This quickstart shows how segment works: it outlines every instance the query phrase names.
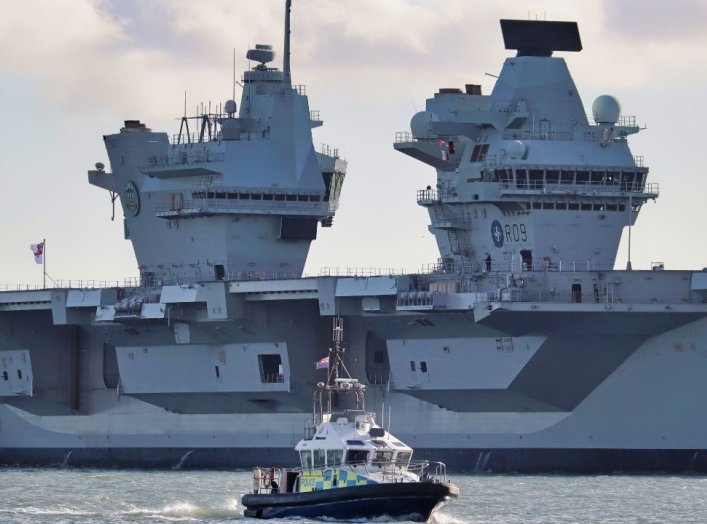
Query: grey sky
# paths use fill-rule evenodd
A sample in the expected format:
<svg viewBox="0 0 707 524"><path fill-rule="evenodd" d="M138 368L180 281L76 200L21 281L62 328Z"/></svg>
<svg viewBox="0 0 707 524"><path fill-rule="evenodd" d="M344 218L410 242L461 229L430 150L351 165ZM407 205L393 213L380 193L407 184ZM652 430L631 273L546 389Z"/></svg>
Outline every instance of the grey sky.
<svg viewBox="0 0 707 524"><path fill-rule="evenodd" d="M651 181L661 183L661 198L645 207L633 234L633 267L647 267L651 261L665 261L668 268L702 268L707 262L701 231L707 212L702 201L707 184L701 172L701 126L707 112L702 101L707 85L707 31L707 2L682 0L669 3L637 0L570 2L566 0L484 2L477 0L293 0L293 81L306 84L311 108L320 110L326 126L315 131L314 140L340 147L350 166L334 228L322 231L312 248L307 270L313 274L325 266L417 268L438 258L423 209L415 205L415 190L434 182L434 171L392 150L395 131L408 130L409 119L438 88L479 82L488 93L494 80L483 73L497 74L507 53L503 48L498 19L531 17L578 20L584 48L580 54L564 53L588 111L595 96L606 93L618 96L624 111L649 128L631 140L633 153L646 156ZM186 89L190 112L200 102L220 103L231 96L232 54L236 48L238 76L247 65L244 56L249 45L268 42L281 49L284 0L208 0L197 5L189 0L74 0L65 3L52 0L2 1L0 25L0 96L5 106L0 171L4 187L0 197L1 284L41 283L41 268L34 266L28 244L48 238L48 271L54 279L118 279L138 273L130 244L122 239L122 212L110 223L110 203L104 192L87 184L86 171L97 161L107 162L101 136L118 131L124 119L140 118L155 130L176 132ZM625 264L622 246L619 266Z"/></svg>

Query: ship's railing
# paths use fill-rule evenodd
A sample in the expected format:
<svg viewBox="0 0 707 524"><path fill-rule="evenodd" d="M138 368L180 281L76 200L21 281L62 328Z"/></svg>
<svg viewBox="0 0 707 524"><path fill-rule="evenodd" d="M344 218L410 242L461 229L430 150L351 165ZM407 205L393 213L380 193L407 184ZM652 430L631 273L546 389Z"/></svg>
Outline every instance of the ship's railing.
<svg viewBox="0 0 707 524"><path fill-rule="evenodd" d="M399 131L395 133L395 143L408 143L413 142L434 143L439 141L440 139L439 137L431 138L418 138L413 136L411 132Z"/></svg>
<svg viewBox="0 0 707 524"><path fill-rule="evenodd" d="M167 167L181 167L189 165L195 165L218 162L223 162L225 157L224 152L214 152L201 148L194 148L188 145L177 148L171 155L153 155L148 157L146 162L141 167L141 169L157 169Z"/></svg>
<svg viewBox="0 0 707 524"><path fill-rule="evenodd" d="M101 280L79 279L59 279L47 282L45 287L43 284L18 284L12 285L6 284L0 285L0 291L32 291L50 289L99 289L110 288L131 287L127 283L130 279L126 278L122 282L119 280Z"/></svg>
<svg viewBox="0 0 707 524"><path fill-rule="evenodd" d="M382 276L387 276L402 275L406 273L405 268L392 268L340 267L325 267L320 269L319 276L330 277L330 276L345 277L359 277Z"/></svg>
<svg viewBox="0 0 707 524"><path fill-rule="evenodd" d="M374 474L381 474L383 482L393 483L402 482L410 482L409 474L417 475L421 482L448 483L446 467L445 463L423 460L413 460L408 464L365 462L350 463L338 465L324 465L307 468L298 467L290 468L268 468L256 467L253 472L253 493L280 493L285 492L286 487L282 481L285 480L288 472L317 471L323 471L333 468L345 469L357 474L368 476Z"/></svg>
<svg viewBox="0 0 707 524"><path fill-rule="evenodd" d="M519 130L505 130L502 137L506 140L554 140L571 141L573 138L573 130L557 130L521 129Z"/></svg>
<svg viewBox="0 0 707 524"><path fill-rule="evenodd" d="M505 182L499 183L500 189L502 193L522 193L530 191L542 192L548 194L566 194L570 195L580 193L598 192L621 193L637 193L651 195L659 195L659 183L645 183L642 188L639 184L634 184L630 186L625 184L598 181L576 182L572 184L552 184L542 181L527 180L527 181L512 183Z"/></svg>
<svg viewBox="0 0 707 524"><path fill-rule="evenodd" d="M319 148L315 147L315 150L323 155L328 156L334 158L341 159L342 157L340 156L339 149L331 146L327 144L322 143L317 147Z"/></svg>
<svg viewBox="0 0 707 524"><path fill-rule="evenodd" d="M275 211L288 212L296 212L300 214L311 213L317 215L323 215L334 212L338 209L338 201L301 202L284 200L286 195L282 194L283 200L264 200L219 199L215 198L191 199L181 201L178 208L172 204L156 206L154 213L158 216L187 215L192 214L219 212L229 212L233 213L244 212L254 212L258 211L271 213Z"/></svg>

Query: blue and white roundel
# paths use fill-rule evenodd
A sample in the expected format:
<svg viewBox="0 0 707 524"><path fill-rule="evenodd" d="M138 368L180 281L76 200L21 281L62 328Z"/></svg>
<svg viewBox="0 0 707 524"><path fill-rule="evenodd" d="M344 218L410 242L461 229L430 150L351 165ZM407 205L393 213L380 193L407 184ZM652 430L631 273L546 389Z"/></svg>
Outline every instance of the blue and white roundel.
<svg viewBox="0 0 707 524"><path fill-rule="evenodd" d="M492 239L496 247L501 248L504 243L504 239L503 228L498 220L493 220L491 227L491 233Z"/></svg>

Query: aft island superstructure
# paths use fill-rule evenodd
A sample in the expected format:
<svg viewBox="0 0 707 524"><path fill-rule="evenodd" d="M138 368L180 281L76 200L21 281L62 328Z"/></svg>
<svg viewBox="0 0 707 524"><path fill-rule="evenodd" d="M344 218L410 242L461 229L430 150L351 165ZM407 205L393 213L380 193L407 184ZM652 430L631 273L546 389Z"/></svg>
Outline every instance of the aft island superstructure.
<svg viewBox="0 0 707 524"><path fill-rule="evenodd" d="M445 461L450 468L485 471L707 471L707 421L699 416L707 389L707 272L691 271L614 269L620 238L633 226L643 206L660 195L642 160L630 151L627 137L642 130L634 117L621 116L619 102L608 94L595 99L589 119L565 62L556 52L579 52L582 48L576 23L502 20L505 45L517 53L507 59L489 96L476 84L439 90L396 138L395 149L436 169L436 179L417 191L417 203L427 211L441 257L431 272L301 278L307 252L320 227L332 227L347 166L334 149L314 149L311 130L321 125L317 112L310 111L304 88L291 83L288 2L283 70L270 67L275 51L263 44L247 52L257 66L244 73L241 104L229 99L219 110L184 119L173 139L134 120L104 139L111 165L89 170L89 181L119 199L141 274L139 285L98 289L52 289L0 292L0 461L9 464L125 465L168 467L243 467L265 462L293 465L292 446L301 439L301 422L321 373L313 367L327 352L332 317L343 317L347 326L347 366L367 387L369 405L419 457Z"/></svg>

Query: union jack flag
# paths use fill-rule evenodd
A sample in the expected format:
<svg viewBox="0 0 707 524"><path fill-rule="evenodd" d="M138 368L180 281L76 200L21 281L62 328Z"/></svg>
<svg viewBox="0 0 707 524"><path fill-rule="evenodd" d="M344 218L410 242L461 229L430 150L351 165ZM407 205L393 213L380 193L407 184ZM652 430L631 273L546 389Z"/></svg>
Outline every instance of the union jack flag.
<svg viewBox="0 0 707 524"><path fill-rule="evenodd" d="M315 369L328 369L329 367L329 356L323 358L316 362L315 363Z"/></svg>

